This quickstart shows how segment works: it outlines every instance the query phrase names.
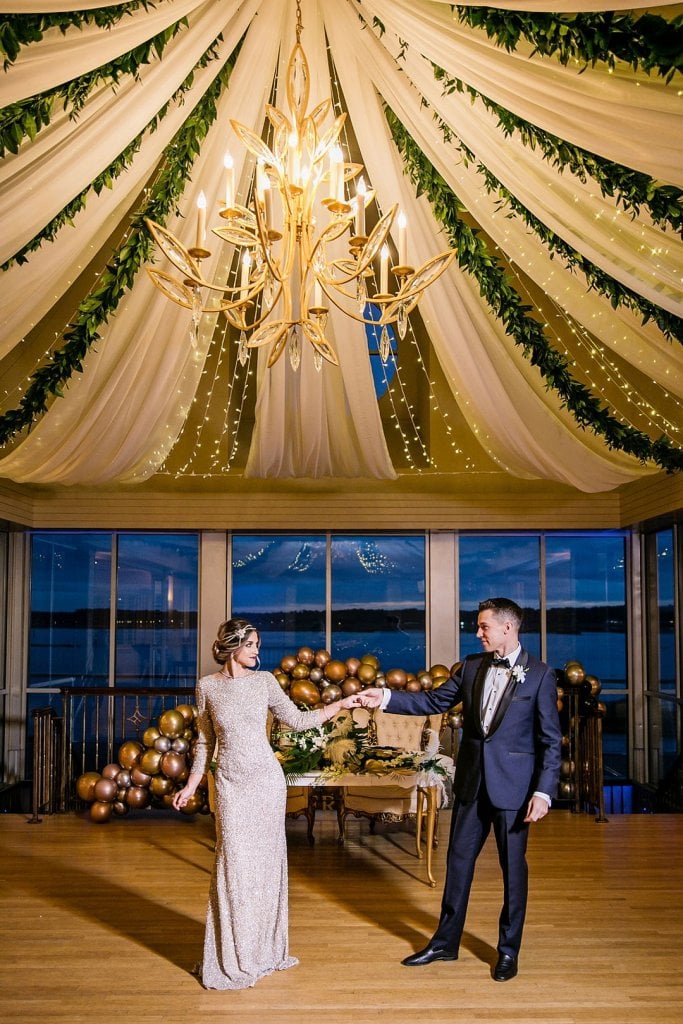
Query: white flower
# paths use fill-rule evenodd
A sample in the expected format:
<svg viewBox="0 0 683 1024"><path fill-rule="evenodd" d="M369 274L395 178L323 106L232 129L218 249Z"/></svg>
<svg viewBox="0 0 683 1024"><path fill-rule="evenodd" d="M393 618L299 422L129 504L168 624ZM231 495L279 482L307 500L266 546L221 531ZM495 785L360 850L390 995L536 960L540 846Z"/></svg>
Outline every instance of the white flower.
<svg viewBox="0 0 683 1024"><path fill-rule="evenodd" d="M527 672L528 671L526 667L520 664L516 664L511 671L511 679L516 682L520 685L524 682Z"/></svg>

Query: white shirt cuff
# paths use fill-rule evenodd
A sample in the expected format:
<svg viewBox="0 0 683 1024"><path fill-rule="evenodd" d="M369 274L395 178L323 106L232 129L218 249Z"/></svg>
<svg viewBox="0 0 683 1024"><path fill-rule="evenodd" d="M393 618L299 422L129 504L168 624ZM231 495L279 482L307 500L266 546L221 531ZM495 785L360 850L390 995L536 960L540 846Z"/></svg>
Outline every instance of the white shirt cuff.
<svg viewBox="0 0 683 1024"><path fill-rule="evenodd" d="M549 808L551 807L552 801L550 796L542 792L538 791L533 791L535 792L531 795L540 797L547 802Z"/></svg>
<svg viewBox="0 0 683 1024"><path fill-rule="evenodd" d="M378 709L380 710L384 710L390 701L391 697L391 691L389 688L385 688L382 698L381 702Z"/></svg>

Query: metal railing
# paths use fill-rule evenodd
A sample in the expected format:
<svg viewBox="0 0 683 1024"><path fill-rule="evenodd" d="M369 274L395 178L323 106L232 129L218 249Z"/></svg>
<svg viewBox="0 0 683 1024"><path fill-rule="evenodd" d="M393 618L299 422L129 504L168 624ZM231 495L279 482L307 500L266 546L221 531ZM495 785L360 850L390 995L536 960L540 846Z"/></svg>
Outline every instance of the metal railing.
<svg viewBox="0 0 683 1024"><path fill-rule="evenodd" d="M33 784L33 821L40 821L40 813L64 812L82 806L75 791L75 782L82 773L101 770L107 764L116 763L119 746L128 739L140 740L145 730L167 709L182 703L194 703L195 687L179 687L169 690L154 688L135 688L68 687L60 691L61 717L51 707L34 711Z"/></svg>

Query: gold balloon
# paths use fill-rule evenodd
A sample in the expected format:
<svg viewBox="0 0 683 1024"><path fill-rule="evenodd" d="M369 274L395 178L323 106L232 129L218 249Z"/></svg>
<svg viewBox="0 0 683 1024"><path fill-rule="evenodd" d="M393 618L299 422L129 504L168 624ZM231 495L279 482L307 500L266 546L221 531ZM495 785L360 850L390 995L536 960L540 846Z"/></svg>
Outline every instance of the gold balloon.
<svg viewBox="0 0 683 1024"><path fill-rule="evenodd" d="M156 726L150 726L143 732L142 739L143 744L147 747L152 747L161 734L159 730Z"/></svg>
<svg viewBox="0 0 683 1024"><path fill-rule="evenodd" d="M185 721L183 715L174 709L168 709L161 714L158 721L160 733L173 739L180 736L184 730L185 726Z"/></svg>
<svg viewBox="0 0 683 1024"><path fill-rule="evenodd" d="M158 735L160 736L154 740L153 749L161 753L167 752L171 747L173 741L167 736Z"/></svg>
<svg viewBox="0 0 683 1024"><path fill-rule="evenodd" d="M290 673L298 662L298 658L294 655L285 655L281 660L280 664L280 668L286 673Z"/></svg>
<svg viewBox="0 0 683 1024"><path fill-rule="evenodd" d="M156 749L150 748L143 754L137 767L140 771L151 776L158 772L160 763L163 753Z"/></svg>
<svg viewBox="0 0 683 1024"><path fill-rule="evenodd" d="M320 698L323 705L327 705L341 699L343 695L341 688L335 684L328 684L321 690Z"/></svg>
<svg viewBox="0 0 683 1024"><path fill-rule="evenodd" d="M339 684L347 677L347 670L345 662L338 660L331 660L324 666L324 676L331 682Z"/></svg>
<svg viewBox="0 0 683 1024"><path fill-rule="evenodd" d="M148 788L140 786L131 786L126 792L126 802L129 807L139 809L149 806L151 799L151 795Z"/></svg>
<svg viewBox="0 0 683 1024"><path fill-rule="evenodd" d="M114 779L108 778L101 778L95 785L93 790L96 801L105 802L109 802L113 800L117 793L118 787Z"/></svg>
<svg viewBox="0 0 683 1024"><path fill-rule="evenodd" d="M564 675L567 682L573 686L581 685L585 679L585 672L583 667L578 661L574 660L566 663L564 667Z"/></svg>
<svg viewBox="0 0 683 1024"><path fill-rule="evenodd" d="M142 744L134 740L128 740L123 743L118 752L118 760L122 768L131 769L135 766L144 752L144 748Z"/></svg>
<svg viewBox="0 0 683 1024"><path fill-rule="evenodd" d="M195 719L197 710L194 706L187 704L180 704L174 709L182 715L186 725L191 725Z"/></svg>
<svg viewBox="0 0 683 1024"><path fill-rule="evenodd" d="M110 763L105 766L101 771L102 778L115 779L118 774L121 770L121 766L117 763Z"/></svg>
<svg viewBox="0 0 683 1024"><path fill-rule="evenodd" d="M452 665L450 671L450 675L453 676L459 672L463 665L463 661L459 660Z"/></svg>
<svg viewBox="0 0 683 1024"><path fill-rule="evenodd" d="M314 661L317 667L324 667L331 659L331 654L326 650L322 649L315 652Z"/></svg>
<svg viewBox="0 0 683 1024"><path fill-rule="evenodd" d="M376 655L369 653L363 654L360 660L362 664L367 664L373 666L376 670L379 669L380 663L379 659Z"/></svg>
<svg viewBox="0 0 683 1024"><path fill-rule="evenodd" d="M341 684L341 689L344 696L351 696L354 694L359 692L362 688L361 682L355 678L348 678Z"/></svg>
<svg viewBox="0 0 683 1024"><path fill-rule="evenodd" d="M191 815L199 812L205 801L205 794L201 791L197 790L193 796L189 798L185 805L180 809L182 814Z"/></svg>
<svg viewBox="0 0 683 1024"><path fill-rule="evenodd" d="M357 673L361 663L359 659L355 657L351 657L346 659L346 668L348 676L355 676Z"/></svg>
<svg viewBox="0 0 683 1024"><path fill-rule="evenodd" d="M309 664L298 662L293 668L290 673L291 678L294 680L309 678L310 672Z"/></svg>
<svg viewBox="0 0 683 1024"><path fill-rule="evenodd" d="M89 802L95 799L94 790L95 785L103 777L97 772L91 771L83 774L77 779L76 786L76 791L79 798L84 801Z"/></svg>
<svg viewBox="0 0 683 1024"><path fill-rule="evenodd" d="M291 684L290 691L290 698L296 703L312 706L319 702L320 698L320 693L317 687L308 680L296 680Z"/></svg>
<svg viewBox="0 0 683 1024"><path fill-rule="evenodd" d="M590 692L591 696L597 696L601 692L602 686L600 680L596 676L592 675L586 675L585 680L590 686Z"/></svg>
<svg viewBox="0 0 683 1024"><path fill-rule="evenodd" d="M155 797L159 798L174 791L174 781L166 776L160 775L155 775L150 782L150 790Z"/></svg>
<svg viewBox="0 0 683 1024"><path fill-rule="evenodd" d="M112 805L114 814L120 816L124 816L129 812L129 808L127 804L122 800L115 800Z"/></svg>
<svg viewBox="0 0 683 1024"><path fill-rule="evenodd" d="M89 813L92 821L98 823L103 823L107 821L111 818L113 807L111 802L96 801L91 804Z"/></svg>
<svg viewBox="0 0 683 1024"><path fill-rule="evenodd" d="M299 662L309 666L314 663L315 653L310 647L303 646L305 647L300 648L297 654L298 660Z"/></svg>
<svg viewBox="0 0 683 1024"><path fill-rule="evenodd" d="M463 716L461 712L453 711L449 711L447 717L447 721L448 725L455 729L459 729L462 728L463 722Z"/></svg>
<svg viewBox="0 0 683 1024"><path fill-rule="evenodd" d="M416 679L408 679L405 686L405 690L408 692L422 692L422 686L420 682Z"/></svg>
<svg viewBox="0 0 683 1024"><path fill-rule="evenodd" d="M447 666L443 664L438 663L431 666L429 670L430 674L434 680L435 677L449 678L450 674L450 670Z"/></svg>
<svg viewBox="0 0 683 1024"><path fill-rule="evenodd" d="M315 683L318 684L323 680L324 676L323 669L317 666L313 666L310 670L309 675L310 680Z"/></svg>
<svg viewBox="0 0 683 1024"><path fill-rule="evenodd" d="M361 662L361 663L357 670L356 677L365 685L370 685L376 682L378 673L375 666L368 662Z"/></svg>
<svg viewBox="0 0 683 1024"><path fill-rule="evenodd" d="M178 779L181 775L186 766L185 757L174 751L170 751L162 755L160 763L160 768L164 775L172 779Z"/></svg>
<svg viewBox="0 0 683 1024"><path fill-rule="evenodd" d="M386 673L386 685L392 689L402 689L406 686L407 680L406 672L402 669L393 668L388 670Z"/></svg>

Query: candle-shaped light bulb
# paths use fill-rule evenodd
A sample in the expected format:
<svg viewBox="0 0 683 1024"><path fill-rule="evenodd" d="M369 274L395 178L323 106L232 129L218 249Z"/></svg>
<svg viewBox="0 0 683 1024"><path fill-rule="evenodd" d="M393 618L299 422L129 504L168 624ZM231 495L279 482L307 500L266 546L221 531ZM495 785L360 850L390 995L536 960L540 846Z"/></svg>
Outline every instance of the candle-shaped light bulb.
<svg viewBox="0 0 683 1024"><path fill-rule="evenodd" d="M330 175L329 198L336 199L339 192L339 180L343 155L340 146L334 146L330 151L330 166L329 171Z"/></svg>
<svg viewBox="0 0 683 1024"><path fill-rule="evenodd" d="M314 286L314 308L321 308L323 305L323 299L322 288L320 282L316 278Z"/></svg>
<svg viewBox="0 0 683 1024"><path fill-rule="evenodd" d="M248 295L250 270L251 266L251 255L249 250L246 250L242 258L240 284L240 297L243 302Z"/></svg>
<svg viewBox="0 0 683 1024"><path fill-rule="evenodd" d="M403 267L407 266L407 219L403 211L400 211L398 217L398 259L399 265Z"/></svg>
<svg viewBox="0 0 683 1024"><path fill-rule="evenodd" d="M196 241L196 248L203 248L206 234L206 197L201 190L197 200L197 218Z"/></svg>
<svg viewBox="0 0 683 1024"><path fill-rule="evenodd" d="M235 194L234 193L234 161L229 151L226 151L224 157L225 179L225 204L226 208L230 209L234 207Z"/></svg>
<svg viewBox="0 0 683 1024"><path fill-rule="evenodd" d="M388 273L389 251L388 247L386 243L382 246L380 260L380 293L384 295L388 294Z"/></svg>
<svg viewBox="0 0 683 1024"><path fill-rule="evenodd" d="M355 234L358 236L365 236L365 215L366 187L362 176L357 184L355 218Z"/></svg>

